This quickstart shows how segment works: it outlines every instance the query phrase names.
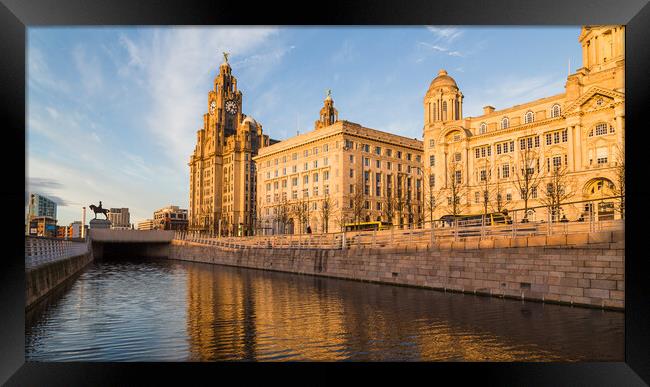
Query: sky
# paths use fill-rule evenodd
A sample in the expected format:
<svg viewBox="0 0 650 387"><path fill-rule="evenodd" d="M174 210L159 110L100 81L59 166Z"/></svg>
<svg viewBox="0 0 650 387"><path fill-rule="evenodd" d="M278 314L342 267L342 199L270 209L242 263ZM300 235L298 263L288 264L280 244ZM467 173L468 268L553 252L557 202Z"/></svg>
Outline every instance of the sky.
<svg viewBox="0 0 650 387"><path fill-rule="evenodd" d="M171 204L189 208L189 161L207 107L207 96L225 51L230 53L229 61L243 96L243 112L262 124L264 133L279 141L312 129L329 88L340 118L383 131L421 139L423 123L423 99L431 81L443 68L455 79L464 96L463 115L478 116L486 104L499 109L563 92L567 75L581 66L580 27L474 27L446 26L396 27L268 27L28 27L27 54L26 203L28 191L44 194L58 203L58 225L66 225L81 218L82 207L102 201L103 207L129 207L133 224L151 217L154 210Z"/></svg>

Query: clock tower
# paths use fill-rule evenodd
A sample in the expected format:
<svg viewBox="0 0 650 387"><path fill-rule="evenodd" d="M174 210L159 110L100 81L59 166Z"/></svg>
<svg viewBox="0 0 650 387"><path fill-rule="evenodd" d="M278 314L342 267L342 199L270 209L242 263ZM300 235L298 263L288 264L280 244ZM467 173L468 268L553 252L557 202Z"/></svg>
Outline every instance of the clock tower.
<svg viewBox="0 0 650 387"><path fill-rule="evenodd" d="M255 165L252 159L257 153L258 149L269 144L269 138L262 133L262 125L242 112L242 93L237 87L237 80L232 74L232 69L228 61L228 54L224 52L224 59L214 80L212 90L208 92L207 111L203 116L203 127L197 131L197 144L189 162L190 170L190 196L189 229L198 230L226 235L253 235L256 205L255 200Z"/></svg>

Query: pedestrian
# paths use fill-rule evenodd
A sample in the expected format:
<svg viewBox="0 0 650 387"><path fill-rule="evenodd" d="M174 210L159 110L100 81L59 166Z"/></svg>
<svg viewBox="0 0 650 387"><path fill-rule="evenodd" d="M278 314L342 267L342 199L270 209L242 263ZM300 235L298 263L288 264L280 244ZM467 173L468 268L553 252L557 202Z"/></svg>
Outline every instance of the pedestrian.
<svg viewBox="0 0 650 387"><path fill-rule="evenodd" d="M311 234L312 232L312 230L310 226L308 224L307 229L307 234Z"/></svg>

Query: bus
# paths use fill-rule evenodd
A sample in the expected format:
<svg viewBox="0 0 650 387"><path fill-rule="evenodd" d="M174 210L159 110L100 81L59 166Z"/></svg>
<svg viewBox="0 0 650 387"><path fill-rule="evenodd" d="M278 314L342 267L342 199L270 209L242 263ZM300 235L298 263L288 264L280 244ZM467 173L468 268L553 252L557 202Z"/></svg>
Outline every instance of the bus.
<svg viewBox="0 0 650 387"><path fill-rule="evenodd" d="M345 232L356 231L378 231L391 229L392 225L390 222L378 221L372 221L370 222L366 222L352 223L344 224L343 228Z"/></svg>
<svg viewBox="0 0 650 387"><path fill-rule="evenodd" d="M453 226L456 219L459 227L473 227L485 225L486 226L505 224L512 224L512 219L504 213L498 212L497 213L462 215L446 215L438 219L443 222L443 226ZM483 224L483 219L485 215L485 223Z"/></svg>

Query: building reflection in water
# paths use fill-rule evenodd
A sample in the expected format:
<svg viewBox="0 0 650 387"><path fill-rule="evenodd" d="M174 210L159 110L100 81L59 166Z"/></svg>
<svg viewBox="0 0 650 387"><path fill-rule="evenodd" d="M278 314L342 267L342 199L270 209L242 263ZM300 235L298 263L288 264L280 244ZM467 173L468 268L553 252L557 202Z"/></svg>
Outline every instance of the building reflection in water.
<svg viewBox="0 0 650 387"><path fill-rule="evenodd" d="M348 360L376 360L557 361L601 360L623 361L623 317L622 313L498 299L333 279L202 264L188 263L188 306L187 327L191 361L245 360L266 361L301 360L327 361Z"/></svg>

